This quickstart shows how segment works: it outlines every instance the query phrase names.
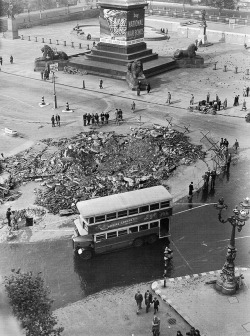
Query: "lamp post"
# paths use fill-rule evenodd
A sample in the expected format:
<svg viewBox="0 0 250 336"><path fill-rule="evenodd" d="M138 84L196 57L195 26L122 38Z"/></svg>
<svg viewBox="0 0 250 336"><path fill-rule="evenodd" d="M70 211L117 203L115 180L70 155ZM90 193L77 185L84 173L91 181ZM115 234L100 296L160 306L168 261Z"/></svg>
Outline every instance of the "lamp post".
<svg viewBox="0 0 250 336"><path fill-rule="evenodd" d="M236 257L237 250L235 247L235 239L236 227L239 233L245 224L245 223L249 218L250 201L247 197L242 203L241 201L239 210L237 205L233 211L233 215L224 220L221 215L222 210L227 208L227 204L224 204L224 199L222 198L217 202L219 203L215 206L219 211L218 218L221 223L225 223L229 222L232 226L231 236L230 238L230 242L227 249L226 260L221 271L219 276L216 282L215 288L223 294L228 295L234 295L238 287L239 276L235 276L235 266L234 261Z"/></svg>
<svg viewBox="0 0 250 336"><path fill-rule="evenodd" d="M52 74L53 72L53 77L52 75L53 81L53 87L54 101L54 107L56 110L57 106L57 100L55 86L55 80L56 76L55 78L55 73L53 70Z"/></svg>

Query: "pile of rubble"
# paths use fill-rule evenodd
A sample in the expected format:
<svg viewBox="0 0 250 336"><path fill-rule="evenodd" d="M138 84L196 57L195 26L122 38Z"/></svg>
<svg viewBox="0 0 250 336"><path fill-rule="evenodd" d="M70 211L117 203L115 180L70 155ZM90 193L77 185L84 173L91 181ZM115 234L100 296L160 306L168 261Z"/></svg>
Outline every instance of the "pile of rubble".
<svg viewBox="0 0 250 336"><path fill-rule="evenodd" d="M201 146L192 145L183 133L164 127L140 129L133 129L130 135L118 135L113 132L105 133L93 131L79 134L71 139L64 138L58 139L46 139L41 142L39 152L32 148L16 156L6 159L5 168L15 180L16 184L29 180L37 180L43 188L36 190L37 197L36 204L43 206L55 214L64 209L70 209L77 213L75 204L79 201L108 195L161 184L166 185L166 181L175 168L180 165L188 165L204 157Z"/></svg>

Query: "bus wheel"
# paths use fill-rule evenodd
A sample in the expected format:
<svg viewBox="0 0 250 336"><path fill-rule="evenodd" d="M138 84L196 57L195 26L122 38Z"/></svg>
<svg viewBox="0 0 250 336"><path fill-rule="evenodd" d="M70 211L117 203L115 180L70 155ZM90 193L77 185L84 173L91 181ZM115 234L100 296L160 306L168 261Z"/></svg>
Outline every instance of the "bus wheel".
<svg viewBox="0 0 250 336"><path fill-rule="evenodd" d="M150 235L147 240L148 243L151 244L155 243L157 240L157 236L155 235Z"/></svg>
<svg viewBox="0 0 250 336"><path fill-rule="evenodd" d="M79 257L84 260L88 260L92 258L92 251L88 250L84 250L80 255L79 253Z"/></svg>
<svg viewBox="0 0 250 336"><path fill-rule="evenodd" d="M140 238L138 238L134 240L133 245L136 247L141 247L143 244L143 240Z"/></svg>

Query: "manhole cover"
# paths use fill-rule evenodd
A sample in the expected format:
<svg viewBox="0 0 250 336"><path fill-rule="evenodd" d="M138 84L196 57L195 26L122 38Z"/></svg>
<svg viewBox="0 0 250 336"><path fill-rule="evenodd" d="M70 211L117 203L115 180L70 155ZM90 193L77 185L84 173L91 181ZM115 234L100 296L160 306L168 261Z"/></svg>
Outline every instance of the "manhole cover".
<svg viewBox="0 0 250 336"><path fill-rule="evenodd" d="M168 321L169 324L172 325L176 324L176 319L172 318L171 317Z"/></svg>

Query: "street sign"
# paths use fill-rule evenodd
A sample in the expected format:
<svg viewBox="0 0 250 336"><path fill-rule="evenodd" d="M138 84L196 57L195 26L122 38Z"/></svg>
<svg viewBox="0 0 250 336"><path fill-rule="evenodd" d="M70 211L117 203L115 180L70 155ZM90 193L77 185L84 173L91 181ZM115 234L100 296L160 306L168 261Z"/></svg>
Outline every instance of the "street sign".
<svg viewBox="0 0 250 336"><path fill-rule="evenodd" d="M55 64L50 64L50 71L54 72L53 71L55 72L56 71L58 71L58 63L53 63Z"/></svg>

